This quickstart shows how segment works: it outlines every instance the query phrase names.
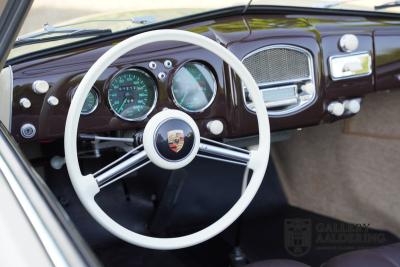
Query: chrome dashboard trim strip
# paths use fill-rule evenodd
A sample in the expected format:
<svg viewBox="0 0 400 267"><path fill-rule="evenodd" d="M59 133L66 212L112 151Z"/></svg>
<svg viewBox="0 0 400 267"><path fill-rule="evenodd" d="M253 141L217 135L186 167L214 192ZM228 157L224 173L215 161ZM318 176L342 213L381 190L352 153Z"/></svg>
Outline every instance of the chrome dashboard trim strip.
<svg viewBox="0 0 400 267"><path fill-rule="evenodd" d="M27 217L40 240L46 252L53 263L57 267L69 267L69 265L63 254L48 230L45 225L45 224L33 206L28 197L21 186L2 156L0 154L0 171L4 176L12 191Z"/></svg>

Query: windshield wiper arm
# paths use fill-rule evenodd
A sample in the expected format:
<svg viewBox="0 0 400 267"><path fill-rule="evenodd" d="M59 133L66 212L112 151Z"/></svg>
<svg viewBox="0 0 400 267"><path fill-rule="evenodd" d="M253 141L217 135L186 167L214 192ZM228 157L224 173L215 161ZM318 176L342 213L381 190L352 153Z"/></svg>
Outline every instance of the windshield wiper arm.
<svg viewBox="0 0 400 267"><path fill-rule="evenodd" d="M22 36L17 38L16 43L15 41L14 47L17 47L28 44L32 44L52 41L61 40L67 38L77 38L91 36L96 36L113 33L111 29L80 29L57 27L48 24L44 24L43 31ZM54 36L46 36L48 35L52 35L57 34Z"/></svg>
<svg viewBox="0 0 400 267"><path fill-rule="evenodd" d="M400 6L400 1L391 1L393 2L388 2L384 4L375 6L375 8L374 6L375 10L379 10L393 7L397 7Z"/></svg>

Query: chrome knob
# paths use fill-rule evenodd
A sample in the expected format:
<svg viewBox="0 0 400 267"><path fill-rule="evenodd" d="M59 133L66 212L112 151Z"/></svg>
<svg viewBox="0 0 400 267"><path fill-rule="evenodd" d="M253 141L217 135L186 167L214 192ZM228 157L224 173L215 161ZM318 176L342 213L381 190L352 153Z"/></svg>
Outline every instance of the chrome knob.
<svg viewBox="0 0 400 267"><path fill-rule="evenodd" d="M54 96L51 96L47 99L47 103L52 106L57 106L59 104L59 100L58 98Z"/></svg>
<svg viewBox="0 0 400 267"><path fill-rule="evenodd" d="M223 123L219 120L212 120L207 123L207 127L210 132L214 135L219 135L223 132L224 128L224 127Z"/></svg>
<svg viewBox="0 0 400 267"><path fill-rule="evenodd" d="M353 114L355 114L359 112L361 108L361 105L359 100L357 99L351 99L353 100L348 100L344 102L344 106L347 111Z"/></svg>
<svg viewBox="0 0 400 267"><path fill-rule="evenodd" d="M327 109L329 113L335 116L342 116L345 110L344 105L341 103L336 101L329 104Z"/></svg>
<svg viewBox="0 0 400 267"><path fill-rule="evenodd" d="M26 109L29 109L31 106L31 101L27 98L21 98L19 102L20 106Z"/></svg>
<svg viewBox="0 0 400 267"><path fill-rule="evenodd" d="M358 37L353 34L346 34L342 36L339 41L339 45L340 49L344 52L351 52L355 51L358 47L359 43Z"/></svg>
<svg viewBox="0 0 400 267"><path fill-rule="evenodd" d="M32 85L32 87L33 91L37 94L44 94L48 92L49 88L50 87L48 82L43 80L36 80Z"/></svg>

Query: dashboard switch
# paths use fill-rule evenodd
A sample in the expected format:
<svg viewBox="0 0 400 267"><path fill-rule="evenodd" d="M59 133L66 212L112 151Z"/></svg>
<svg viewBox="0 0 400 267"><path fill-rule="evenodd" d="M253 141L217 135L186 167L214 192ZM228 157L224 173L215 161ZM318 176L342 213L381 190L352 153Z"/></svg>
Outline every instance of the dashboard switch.
<svg viewBox="0 0 400 267"><path fill-rule="evenodd" d="M26 109L29 109L31 106L31 101L27 98L21 98L19 102L20 106Z"/></svg>
<svg viewBox="0 0 400 267"><path fill-rule="evenodd" d="M54 96L50 96L47 100L48 104L52 106L57 106L59 104L59 100L58 98Z"/></svg>
<svg viewBox="0 0 400 267"><path fill-rule="evenodd" d="M361 107L359 99L350 99L352 100L347 100L344 102L344 106L347 112L348 111L350 113L355 114L359 112Z"/></svg>
<svg viewBox="0 0 400 267"><path fill-rule="evenodd" d="M219 120L212 120L207 123L207 127L210 132L214 135L219 135L223 132L224 128L224 127L223 123Z"/></svg>
<svg viewBox="0 0 400 267"><path fill-rule="evenodd" d="M35 126L29 123L26 123L21 127L20 132L23 138L24 137L26 139L30 139L34 137L36 133L36 129Z"/></svg>
<svg viewBox="0 0 400 267"><path fill-rule="evenodd" d="M36 80L32 85L32 87L33 91L37 94L44 94L48 92L50 86L49 85L47 81L41 80Z"/></svg>
<svg viewBox="0 0 400 267"><path fill-rule="evenodd" d="M329 104L327 109L329 113L335 116L342 116L345 110L344 105L341 103L336 101Z"/></svg>

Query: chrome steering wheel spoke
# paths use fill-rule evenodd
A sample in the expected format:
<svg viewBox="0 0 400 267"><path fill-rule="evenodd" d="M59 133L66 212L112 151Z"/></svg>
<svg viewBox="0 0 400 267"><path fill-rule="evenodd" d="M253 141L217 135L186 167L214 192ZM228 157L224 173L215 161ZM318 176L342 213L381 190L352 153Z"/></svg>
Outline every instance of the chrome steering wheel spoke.
<svg viewBox="0 0 400 267"><path fill-rule="evenodd" d="M198 154L196 155L199 157L230 163L240 165L247 166L251 156L248 150L229 145L213 140L201 137L201 140Z"/></svg>
<svg viewBox="0 0 400 267"><path fill-rule="evenodd" d="M143 148L143 144L133 149L116 160L112 162L106 166L95 173L93 175L99 187L102 188L118 180L147 165L150 161L147 156L147 154Z"/></svg>

